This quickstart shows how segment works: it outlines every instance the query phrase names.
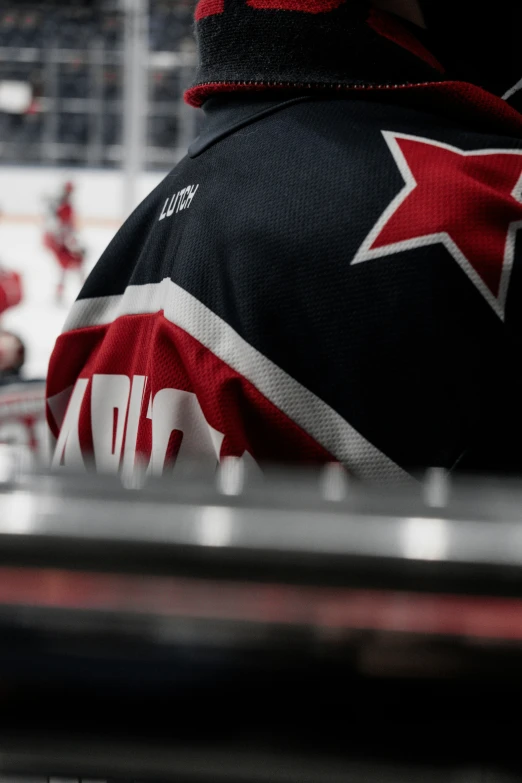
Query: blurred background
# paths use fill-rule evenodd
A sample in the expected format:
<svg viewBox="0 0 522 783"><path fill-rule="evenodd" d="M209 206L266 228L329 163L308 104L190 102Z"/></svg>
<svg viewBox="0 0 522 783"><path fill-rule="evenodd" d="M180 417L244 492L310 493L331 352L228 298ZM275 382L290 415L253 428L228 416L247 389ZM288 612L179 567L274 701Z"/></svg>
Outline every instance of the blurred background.
<svg viewBox="0 0 522 783"><path fill-rule="evenodd" d="M186 105L182 98L195 70L195 44L193 36L194 0L15 0L0 4L0 274L13 288L13 272L18 276L19 292L0 305L0 326L21 336L26 348L24 371L25 377L44 377L53 343L84 279L126 216L184 155L188 145L198 132L201 112ZM61 225L57 215L68 182L72 216L70 238L82 254L81 271L72 262L64 275L63 266L47 235L58 235Z"/></svg>
<svg viewBox="0 0 522 783"><path fill-rule="evenodd" d="M443 470L430 470L422 483L368 491L331 465L318 472L259 473L243 461L225 460L210 480L204 465L181 467L164 485L143 474L143 485L108 476L29 475L25 447L45 462L48 458L44 419L45 377L51 349L84 279L131 210L176 165L201 127L202 113L185 105L182 97L194 74L193 0L0 0L0 442L24 448L0 450L0 783L382 783L514 783L522 779L517 706L522 695L522 482L451 482ZM452 8L455 38L459 8ZM432 0L433 10L450 0Z"/></svg>

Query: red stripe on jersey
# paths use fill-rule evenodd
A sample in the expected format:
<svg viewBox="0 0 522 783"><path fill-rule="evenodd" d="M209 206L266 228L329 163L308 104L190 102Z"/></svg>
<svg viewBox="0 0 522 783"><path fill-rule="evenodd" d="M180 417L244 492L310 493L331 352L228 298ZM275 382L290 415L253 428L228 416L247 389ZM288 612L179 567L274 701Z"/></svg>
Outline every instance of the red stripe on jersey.
<svg viewBox="0 0 522 783"><path fill-rule="evenodd" d="M296 83L273 83L227 82L223 81L196 85L184 92L184 101L193 107L200 108L211 95L226 92L253 92L294 88L308 91L325 90L334 93L364 93L366 99L378 100L385 94L386 101L423 110L435 112L470 123L477 122L482 129L497 133L501 131L518 134L522 132L522 115L502 99L471 83L452 81L418 83L399 85L374 85L370 84L352 85L328 85Z"/></svg>
<svg viewBox="0 0 522 783"><path fill-rule="evenodd" d="M346 0L247 0L247 5L256 9L295 11L315 14L329 12L341 6Z"/></svg>
<svg viewBox="0 0 522 783"><path fill-rule="evenodd" d="M199 0L195 10L195 20L198 21L206 17L221 14L224 12L224 0Z"/></svg>
<svg viewBox="0 0 522 783"><path fill-rule="evenodd" d="M170 390L193 393L196 397L206 422L222 439L220 456L242 456L246 450L258 461L325 463L333 460L333 456L271 402L250 382L185 331L167 320L161 313L122 316L110 325L81 328L65 334L58 339L49 367L48 399L56 396L80 379L90 379L81 404L78 426L79 439L84 457L96 456L96 443L103 434L99 430L101 419L92 398L93 378L98 385L101 378L124 379L130 396L133 378L145 376L146 380L140 409L135 451L149 459L153 445L153 420L156 402ZM125 409L120 407L117 418L112 409L106 412L110 427L110 450L124 452L129 431L130 405L127 398ZM188 437L188 429L197 425L191 419L195 413L187 406L186 415L180 413L182 423L166 433L166 442L172 444L171 432L179 429L183 434L181 446ZM58 437L59 429L49 409L49 423L54 434ZM126 416L124 436L118 435L120 415Z"/></svg>

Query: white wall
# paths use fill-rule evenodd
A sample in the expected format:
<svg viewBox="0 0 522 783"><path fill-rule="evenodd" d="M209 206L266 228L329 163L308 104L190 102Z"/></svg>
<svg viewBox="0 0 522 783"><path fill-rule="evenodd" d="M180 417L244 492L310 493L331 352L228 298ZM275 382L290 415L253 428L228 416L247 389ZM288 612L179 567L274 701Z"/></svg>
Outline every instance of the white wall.
<svg viewBox="0 0 522 783"><path fill-rule="evenodd" d="M124 184L124 175L117 171L21 167L0 166L0 217L31 221L41 217L45 210L45 201L47 197L56 195L64 182L71 180L76 185L74 200L78 215L82 221L119 224L125 217L123 192ZM165 177L166 173L142 174L137 188L138 194L138 203Z"/></svg>

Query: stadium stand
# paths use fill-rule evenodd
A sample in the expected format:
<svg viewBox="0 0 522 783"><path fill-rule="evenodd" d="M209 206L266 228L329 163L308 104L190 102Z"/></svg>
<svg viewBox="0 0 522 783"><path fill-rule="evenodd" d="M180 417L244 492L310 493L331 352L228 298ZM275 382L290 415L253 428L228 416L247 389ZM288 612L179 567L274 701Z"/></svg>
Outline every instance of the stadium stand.
<svg viewBox="0 0 522 783"><path fill-rule="evenodd" d="M124 22L120 4L109 0L92 3L76 0L68 3L46 2L12 2L0 9L0 83L17 82L31 85L32 100L23 112L0 110L0 163L49 163L59 165L119 166L122 160L123 50ZM149 18L148 92L147 169L167 169L177 162L173 150L196 132L198 121L183 105L182 92L190 81L195 60L192 33L193 0L151 0ZM191 129L182 126L191 122Z"/></svg>

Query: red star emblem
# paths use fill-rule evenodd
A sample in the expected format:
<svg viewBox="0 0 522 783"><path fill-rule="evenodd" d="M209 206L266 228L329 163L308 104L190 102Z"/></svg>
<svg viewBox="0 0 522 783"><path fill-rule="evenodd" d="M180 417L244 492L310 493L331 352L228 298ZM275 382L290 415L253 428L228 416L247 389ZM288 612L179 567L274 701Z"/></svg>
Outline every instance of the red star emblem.
<svg viewBox="0 0 522 783"><path fill-rule="evenodd" d="M500 318L504 318L505 304L515 249L516 232L522 225L522 152L497 149L467 151L425 138L384 131L383 135L405 181L404 187L381 216L361 246L352 262L357 263L415 248L440 243L444 245Z"/></svg>

